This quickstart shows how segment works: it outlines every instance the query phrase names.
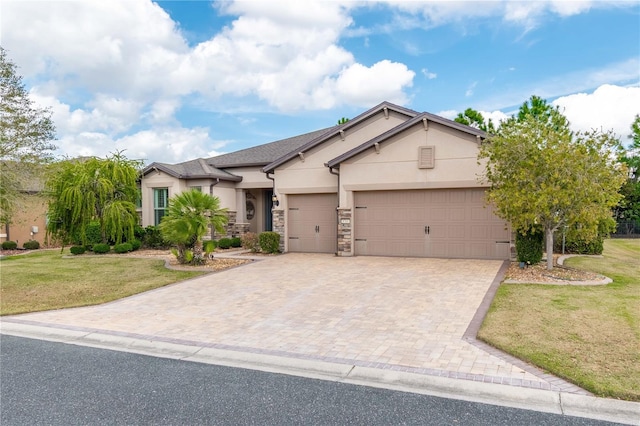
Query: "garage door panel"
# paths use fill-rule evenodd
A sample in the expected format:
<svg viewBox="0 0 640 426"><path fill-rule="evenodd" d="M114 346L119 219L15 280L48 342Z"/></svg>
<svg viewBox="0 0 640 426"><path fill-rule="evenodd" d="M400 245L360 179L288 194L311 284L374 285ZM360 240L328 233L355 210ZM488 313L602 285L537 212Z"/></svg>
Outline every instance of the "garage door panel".
<svg viewBox="0 0 640 426"><path fill-rule="evenodd" d="M510 231L503 221L495 216L491 208L485 207L484 189L469 189L386 191L355 192L355 205L363 208L356 208L354 220L355 254L371 255L468 258L508 259L510 255L510 243L497 243L497 241L509 241Z"/></svg>
<svg viewBox="0 0 640 426"><path fill-rule="evenodd" d="M338 203L337 194L297 194L288 196L288 215L287 219L288 241L288 250L294 252L309 252L330 253L335 252L337 244L337 219L336 208Z"/></svg>

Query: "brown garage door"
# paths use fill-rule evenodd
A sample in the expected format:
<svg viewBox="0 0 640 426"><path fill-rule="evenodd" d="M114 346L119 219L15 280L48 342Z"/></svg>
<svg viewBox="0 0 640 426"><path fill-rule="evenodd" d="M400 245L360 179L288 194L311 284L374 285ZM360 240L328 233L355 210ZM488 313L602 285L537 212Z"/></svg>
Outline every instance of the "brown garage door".
<svg viewBox="0 0 640 426"><path fill-rule="evenodd" d="M336 210L338 203L337 194L320 194L288 195L288 251L295 252L335 253L337 242L337 215Z"/></svg>
<svg viewBox="0 0 640 426"><path fill-rule="evenodd" d="M505 221L494 215L492 209L484 205L484 189L445 189L439 190L375 191L355 192L355 214L354 221L355 255L411 256L424 257L498 259L508 259L510 255L510 230Z"/></svg>

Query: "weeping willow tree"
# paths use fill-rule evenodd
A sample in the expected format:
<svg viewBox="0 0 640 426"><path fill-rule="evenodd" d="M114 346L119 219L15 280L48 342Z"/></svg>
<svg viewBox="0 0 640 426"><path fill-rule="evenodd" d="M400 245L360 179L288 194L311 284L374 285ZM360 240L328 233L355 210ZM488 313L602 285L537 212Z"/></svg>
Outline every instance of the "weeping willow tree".
<svg viewBox="0 0 640 426"><path fill-rule="evenodd" d="M134 238L134 228L138 221L135 203L138 197L137 183L141 162L128 159L119 151L103 159L94 157L83 159L66 160L55 164L50 172L46 184L47 191L50 198L48 213L47 233L49 237L65 245L78 238L82 244L86 244L86 228L93 220L100 224L102 243L112 241L117 244Z"/></svg>

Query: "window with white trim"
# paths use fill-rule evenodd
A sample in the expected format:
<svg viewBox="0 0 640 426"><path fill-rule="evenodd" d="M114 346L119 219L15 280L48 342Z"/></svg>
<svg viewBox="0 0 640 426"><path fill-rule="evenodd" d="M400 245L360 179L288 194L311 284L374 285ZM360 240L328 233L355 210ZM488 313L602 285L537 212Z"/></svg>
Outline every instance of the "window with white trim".
<svg viewBox="0 0 640 426"><path fill-rule="evenodd" d="M153 188L154 200L154 224L159 225L160 221L165 214L168 206L168 188Z"/></svg>

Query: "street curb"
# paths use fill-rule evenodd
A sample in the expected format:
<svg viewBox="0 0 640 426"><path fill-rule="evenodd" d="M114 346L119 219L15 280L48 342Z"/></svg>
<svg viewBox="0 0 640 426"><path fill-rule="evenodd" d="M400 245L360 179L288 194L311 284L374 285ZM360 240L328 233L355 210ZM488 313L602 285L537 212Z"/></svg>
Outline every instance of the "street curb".
<svg viewBox="0 0 640 426"><path fill-rule="evenodd" d="M582 395L449 378L352 365L212 348L149 340L131 337L10 322L0 320L0 334L43 340L187 361L262 371L400 391L536 411L587 418L640 426L640 403L608 399Z"/></svg>

